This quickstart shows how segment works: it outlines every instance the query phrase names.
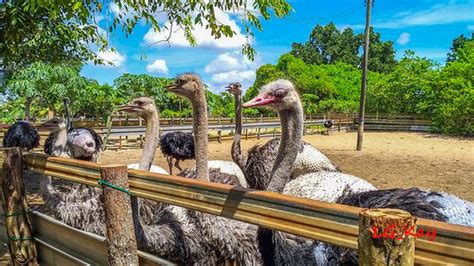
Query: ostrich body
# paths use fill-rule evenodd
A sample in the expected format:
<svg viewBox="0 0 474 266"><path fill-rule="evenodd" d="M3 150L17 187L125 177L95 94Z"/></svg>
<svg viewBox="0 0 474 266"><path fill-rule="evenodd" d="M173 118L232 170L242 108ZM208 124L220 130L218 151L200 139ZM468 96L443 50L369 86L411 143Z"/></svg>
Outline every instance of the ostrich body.
<svg viewBox="0 0 474 266"><path fill-rule="evenodd" d="M203 213L196 211L188 210L187 215L194 220L194 223L201 233L209 251L217 256L217 261L223 261L232 260L241 265L253 265L261 263L255 240L256 226L225 218ZM208 141L207 126L207 105L205 95L205 90L200 78L192 74L184 74L176 78L175 84L166 88L171 92L183 97L187 98L191 101L193 109L193 131L195 139L196 159L195 178L207 180L211 180L215 182L235 184L238 177L232 178L225 174L220 173L220 171L211 169L211 175L209 175L207 148Z"/></svg>
<svg viewBox="0 0 474 266"><path fill-rule="evenodd" d="M160 148L162 153L165 157L168 163L170 174L172 175L173 158L175 161L174 165L178 170L182 171L182 169L179 165L179 162L182 161L195 158L194 139L192 133L187 133L179 131L164 134L160 139Z"/></svg>
<svg viewBox="0 0 474 266"><path fill-rule="evenodd" d="M242 118L241 109L242 93L240 83L231 83L226 87L228 92L234 95L235 101L235 122L236 132L232 146L231 153L233 160L239 167L243 173L247 182L249 188L264 190L269 184L271 177L271 172L273 164L277 156L278 149L280 142L279 138L272 139L261 145L255 145L249 150L247 155L244 155L241 150ZM310 144L302 142L293 168L291 173L292 179L308 173L322 171L332 171L336 172L340 170L322 153Z"/></svg>
<svg viewBox="0 0 474 266"><path fill-rule="evenodd" d="M11 125L11 127L7 131L4 136L3 143L3 147L18 147L28 151L33 149L39 146L40 137L36 128L30 122L26 121L18 121Z"/></svg>

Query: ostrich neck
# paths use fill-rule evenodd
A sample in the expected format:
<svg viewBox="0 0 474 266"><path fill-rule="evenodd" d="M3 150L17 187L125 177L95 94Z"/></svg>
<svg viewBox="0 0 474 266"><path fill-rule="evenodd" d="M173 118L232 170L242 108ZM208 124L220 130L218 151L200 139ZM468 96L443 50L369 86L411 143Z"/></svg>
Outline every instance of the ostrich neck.
<svg viewBox="0 0 474 266"><path fill-rule="evenodd" d="M159 128L159 123L158 112L155 112L151 114L151 116L146 118L146 131L144 147L139 164L139 170L149 171L151 166L154 159L155 154L157 146L157 139ZM140 203L138 197L131 197L131 202L132 214L135 230L135 234L137 239L141 239L140 244L142 244L148 240L145 234L140 217Z"/></svg>
<svg viewBox="0 0 474 266"><path fill-rule="evenodd" d="M199 90L196 100L192 101L193 111L193 126L195 146L196 170L198 179L209 181L208 162L208 127L207 108L207 104L204 92L200 91Z"/></svg>
<svg viewBox="0 0 474 266"><path fill-rule="evenodd" d="M234 94L235 100L235 126L236 134L235 134L231 149L231 155L233 160L239 167L243 173L246 173L245 169L246 167L247 157L241 153L241 145L242 123L242 119L241 106L242 108L241 99L241 94ZM247 180L250 184L254 182L249 182L249 179ZM245 175L246 180L248 175Z"/></svg>
<svg viewBox="0 0 474 266"><path fill-rule="evenodd" d="M267 188L267 191L282 192L286 184L289 180L291 171L297 156L302 137L303 127L303 111L300 104L290 110L280 111L279 113L282 129L282 133L280 145L278 151L277 157L274 163L271 176L272 178Z"/></svg>
<svg viewBox="0 0 474 266"><path fill-rule="evenodd" d="M149 171L154 159L155 154L157 146L157 139L159 128L159 121L157 111L148 118L146 118L146 131L144 147L140 160L139 165L139 169L142 170Z"/></svg>
<svg viewBox="0 0 474 266"><path fill-rule="evenodd" d="M236 94L235 97L235 120L236 134L241 135L242 133L242 124L241 99L241 94Z"/></svg>

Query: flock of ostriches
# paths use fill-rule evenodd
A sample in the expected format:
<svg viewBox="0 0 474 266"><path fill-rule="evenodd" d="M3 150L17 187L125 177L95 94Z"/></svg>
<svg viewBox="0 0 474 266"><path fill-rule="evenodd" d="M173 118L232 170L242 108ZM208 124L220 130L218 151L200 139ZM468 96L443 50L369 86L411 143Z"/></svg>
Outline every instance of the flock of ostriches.
<svg viewBox="0 0 474 266"><path fill-rule="evenodd" d="M179 162L188 159L196 159L196 167L181 171L178 175L189 178L201 178L211 181L251 188L278 192L289 195L368 208L382 207L403 209L416 216L456 224L474 226L474 204L445 193L430 191L416 188L379 190L363 179L343 173L324 155L310 144L302 141L303 123L303 111L299 95L288 80L277 80L262 87L258 96L242 105L240 84L232 83L226 89L235 96L236 132L231 150L233 161L208 161L208 137L207 106L204 87L199 77L192 74L182 74L167 90L191 101L193 108L193 134L180 132L168 133L158 140L159 124L158 111L153 100L146 97L138 98L119 108L120 111L139 116L146 121L146 137L140 162L129 166L131 168L168 174L166 170L152 164L158 144L166 158L171 172L174 164L180 171ZM324 265L357 264L357 252L241 222L200 212L132 197L132 211L138 245L140 249L157 254L171 261L181 264L216 265L232 262L242 265ZM83 185L69 184L68 189L58 189L49 177L41 176L40 186L45 202L56 218L76 228L103 235L105 231L104 215L101 202L101 190ZM55 156L64 156L82 160L97 161L102 145L101 138L90 128L71 128L69 120L54 118L39 127L52 131L45 143L45 153ZM278 112L282 128L281 138L270 140L263 145L254 147L246 153L241 151L241 136L242 130L241 107L266 107ZM14 146L30 149L39 145L39 134L28 122L17 122L11 126L4 138L3 146Z"/></svg>

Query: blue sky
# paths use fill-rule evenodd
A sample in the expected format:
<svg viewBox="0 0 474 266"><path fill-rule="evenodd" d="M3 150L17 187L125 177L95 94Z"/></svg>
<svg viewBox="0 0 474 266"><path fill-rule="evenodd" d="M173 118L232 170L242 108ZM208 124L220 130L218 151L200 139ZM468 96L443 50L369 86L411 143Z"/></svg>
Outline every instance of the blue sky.
<svg viewBox="0 0 474 266"><path fill-rule="evenodd" d="M237 13L219 13L219 20L229 24L237 34L233 39L214 40L204 28L196 28L194 32L198 42L197 47L189 47L180 31L175 31L171 38L171 48L166 43L152 44L167 37L167 32L154 33L149 25L139 24L135 29L133 35L127 38L119 31L106 35L116 52L107 51L98 53L101 57L113 63L115 66L96 66L92 64L86 65L81 73L85 76L96 79L101 83L113 84L113 80L124 73L141 74L145 73L156 76L173 77L182 72L195 72L201 75L205 83L209 84L212 90L216 92L222 91L224 86L230 82L239 81L246 87L252 84L255 77L255 70L262 64L275 62L282 53L290 51L292 42L305 42L315 24L335 23L339 28L351 27L357 32L363 32L365 17L364 0L335 0L331 1L309 0L289 0L294 10L287 18L263 21L263 32L254 31L255 35L252 43L258 54L253 63L240 54L241 44L246 40ZM411 1L376 0L372 12L372 24L382 35L382 39L394 41L398 59L406 49L413 50L419 55L444 63L452 40L461 34L470 35L474 30L474 1L431 1L427 0ZM107 10L111 16L122 11L113 4ZM109 22L105 19L99 20L98 25L105 29ZM166 18L159 18L163 23L167 23Z"/></svg>

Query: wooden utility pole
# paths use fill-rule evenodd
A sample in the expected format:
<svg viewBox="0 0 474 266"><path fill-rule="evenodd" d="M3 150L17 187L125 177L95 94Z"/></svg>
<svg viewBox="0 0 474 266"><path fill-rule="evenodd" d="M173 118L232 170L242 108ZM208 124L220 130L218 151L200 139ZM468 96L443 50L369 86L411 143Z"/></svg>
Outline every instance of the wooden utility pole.
<svg viewBox="0 0 474 266"><path fill-rule="evenodd" d="M367 0L366 3L367 8L366 9L366 16L365 35L365 39L363 59L362 78L361 85L360 106L358 124L357 148L358 151L362 150L363 139L364 123L365 109L366 93L367 81L368 63L368 59L370 36L370 16L371 12L372 0Z"/></svg>
<svg viewBox="0 0 474 266"><path fill-rule="evenodd" d="M12 262L12 265L38 265L37 258L37 253L33 237L32 223L29 214L25 189L22 178L23 166L22 154L19 148L7 148L0 156L4 156L3 164L0 169L0 173L2 189L2 201L3 215L5 219L6 230L8 239L8 245Z"/></svg>
<svg viewBox="0 0 474 266"><path fill-rule="evenodd" d="M118 165L110 165L100 167L101 179L104 192L104 207L106 228L108 251L108 255L109 265L138 265L138 260L137 245L132 215L130 195L127 194L129 186L128 181L127 167Z"/></svg>

